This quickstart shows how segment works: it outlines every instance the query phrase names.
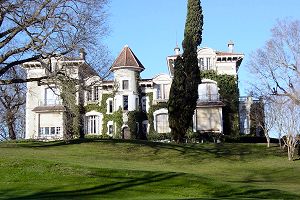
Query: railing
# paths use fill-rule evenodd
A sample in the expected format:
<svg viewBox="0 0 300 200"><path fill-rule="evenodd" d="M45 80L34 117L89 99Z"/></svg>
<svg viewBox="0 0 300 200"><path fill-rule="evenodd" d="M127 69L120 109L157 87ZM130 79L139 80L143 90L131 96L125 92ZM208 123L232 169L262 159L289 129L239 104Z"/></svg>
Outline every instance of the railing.
<svg viewBox="0 0 300 200"><path fill-rule="evenodd" d="M59 99L48 99L44 101L39 101L39 106L51 106L62 105L62 101Z"/></svg>
<svg viewBox="0 0 300 200"><path fill-rule="evenodd" d="M207 94L203 95L199 95L198 100L198 102L216 102L220 101L220 97L219 94Z"/></svg>

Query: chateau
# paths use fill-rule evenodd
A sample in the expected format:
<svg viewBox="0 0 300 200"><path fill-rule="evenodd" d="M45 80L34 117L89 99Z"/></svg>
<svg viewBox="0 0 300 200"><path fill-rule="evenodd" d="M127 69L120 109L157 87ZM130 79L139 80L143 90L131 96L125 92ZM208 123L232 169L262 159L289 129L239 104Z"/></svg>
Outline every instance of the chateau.
<svg viewBox="0 0 300 200"><path fill-rule="evenodd" d="M146 138L149 133L166 133L170 132L168 117L167 103L174 70L174 61L180 54L180 49L176 47L173 55L167 57L167 63L169 74L159 74L151 79L141 79L140 75L145 69L142 63L128 46L125 46L109 69L113 74L113 80L102 80L85 60L85 53L81 50L79 58L71 58L59 57L50 61L46 66L40 62L30 62L23 65L26 70L28 78L48 76L48 80L41 82L27 82L26 111L26 139L62 139L68 129L83 131L87 135L106 135L115 138ZM202 83L198 87L199 98L193 119L193 131L223 133L223 111L224 103L220 97L218 85L216 81L209 79L202 79ZM234 43L228 42L228 52L216 51L210 48L198 48L198 55L200 71L211 70L219 74L225 74L237 77L237 73L244 56L243 54L234 52ZM66 77L77 80L77 84L72 87L59 84L50 78L58 71L63 71ZM76 107L83 108L78 112L74 112L70 115L70 109L66 106L62 96L68 89L72 90ZM70 117L72 126L70 128Z"/></svg>

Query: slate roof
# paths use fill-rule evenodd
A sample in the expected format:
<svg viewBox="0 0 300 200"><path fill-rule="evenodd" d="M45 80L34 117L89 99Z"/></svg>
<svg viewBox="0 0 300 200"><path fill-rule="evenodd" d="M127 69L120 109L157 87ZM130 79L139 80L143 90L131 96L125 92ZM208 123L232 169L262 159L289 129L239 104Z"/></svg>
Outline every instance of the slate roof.
<svg viewBox="0 0 300 200"><path fill-rule="evenodd" d="M136 70L138 71L142 71L145 69L141 62L139 60L130 48L126 45L125 46L119 55L114 62L111 68L109 69L112 71L119 69L127 68L131 68Z"/></svg>

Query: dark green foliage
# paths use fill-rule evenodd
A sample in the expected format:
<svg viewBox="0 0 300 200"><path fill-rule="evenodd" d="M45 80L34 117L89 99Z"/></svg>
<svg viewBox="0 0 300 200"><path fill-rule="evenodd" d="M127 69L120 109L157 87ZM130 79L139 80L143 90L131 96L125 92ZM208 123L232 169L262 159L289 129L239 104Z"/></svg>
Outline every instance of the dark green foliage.
<svg viewBox="0 0 300 200"><path fill-rule="evenodd" d="M261 101L255 102L254 101L250 108L250 134L253 136L259 136L264 137L264 129L261 127L264 127L264 121L265 123L264 114L264 104L262 100Z"/></svg>
<svg viewBox="0 0 300 200"><path fill-rule="evenodd" d="M197 46L201 44L202 38L202 34L203 18L201 5L199 0L188 0L188 11L185 28L184 40L182 45L184 52L181 59L179 55L175 61L174 72L174 76L170 92L170 96L168 104L169 118L169 123L174 140L178 142L182 142L186 134L186 132L192 121L192 117L195 109L198 97L198 85L201 82L197 56Z"/></svg>
<svg viewBox="0 0 300 200"><path fill-rule="evenodd" d="M157 134L154 128L154 123L153 125L154 120L153 113L157 110L164 108L167 108L167 103L163 102L158 103L155 105L153 105L153 93L148 93L146 94L149 98L149 103L150 107L148 111L147 116L148 122L150 126L149 127L149 134L151 135L155 135ZM151 137L147 138L150 140L152 140Z"/></svg>
<svg viewBox="0 0 300 200"><path fill-rule="evenodd" d="M123 112L121 108L118 109L118 110L111 114L107 114L107 104L106 102L108 98L113 98L113 94L102 94L102 97L101 104L89 104L84 107L86 113L93 110L99 112L103 114L103 118L102 133L105 134L108 132L107 127L108 126L106 126L109 121L113 121L116 125L116 129L114 133L114 138L121 138L121 128L123 123L123 119L122 114Z"/></svg>
<svg viewBox="0 0 300 200"><path fill-rule="evenodd" d="M205 71L201 73L201 78L205 78L213 80L217 82L220 89L219 91L221 99L224 103L225 105L222 110L223 110L223 123L224 129L223 131L225 135L239 136L239 121L238 114L239 96L239 92L237 83L237 79L235 76L223 74L218 75L215 71L211 70L208 71Z"/></svg>
<svg viewBox="0 0 300 200"><path fill-rule="evenodd" d="M80 126L82 118L79 107L76 103L76 84L74 81L70 80L62 80L61 83L62 91L61 96L65 110L64 115L64 120L65 124L64 125L65 129L64 134L64 139L69 140L73 138L75 136L80 136Z"/></svg>
<svg viewBox="0 0 300 200"><path fill-rule="evenodd" d="M131 133L131 139L138 139L145 140L146 138L146 133L143 133L142 121L147 120L147 116L145 112L139 111L131 111L129 112L128 113L128 121L127 123Z"/></svg>
<svg viewBox="0 0 300 200"><path fill-rule="evenodd" d="M170 92L168 104L169 124L174 139L177 140L184 137L186 130L186 123L187 116L185 116L186 112L184 112L184 110L186 106L185 98L186 90L186 76L184 70L183 60L182 58L178 56L176 60L175 59L174 76Z"/></svg>
<svg viewBox="0 0 300 200"><path fill-rule="evenodd" d="M188 11L187 15L185 27L185 34L184 32L185 40L189 34L191 36L193 37L193 43L197 46L199 46L201 44L202 40L202 33L203 21L203 17L201 5L199 0L188 0L187 13ZM187 45L183 44L183 47L186 48L186 46Z"/></svg>

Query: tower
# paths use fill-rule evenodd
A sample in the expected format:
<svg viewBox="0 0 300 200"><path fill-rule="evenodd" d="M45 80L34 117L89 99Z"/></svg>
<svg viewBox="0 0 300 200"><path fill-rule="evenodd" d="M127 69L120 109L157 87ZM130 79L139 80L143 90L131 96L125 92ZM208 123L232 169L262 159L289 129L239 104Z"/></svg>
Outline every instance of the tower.
<svg viewBox="0 0 300 200"><path fill-rule="evenodd" d="M139 60L128 46L129 45L125 45L125 46L122 50L110 69L110 71L114 73L114 80L116 88L115 99L114 98L115 106L116 111L120 107L125 111L132 111L137 109L139 104L138 85L137 81L141 72L144 70L144 67Z"/></svg>

